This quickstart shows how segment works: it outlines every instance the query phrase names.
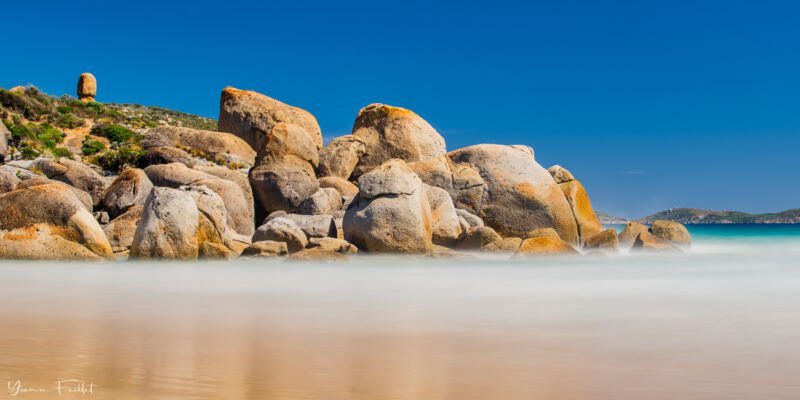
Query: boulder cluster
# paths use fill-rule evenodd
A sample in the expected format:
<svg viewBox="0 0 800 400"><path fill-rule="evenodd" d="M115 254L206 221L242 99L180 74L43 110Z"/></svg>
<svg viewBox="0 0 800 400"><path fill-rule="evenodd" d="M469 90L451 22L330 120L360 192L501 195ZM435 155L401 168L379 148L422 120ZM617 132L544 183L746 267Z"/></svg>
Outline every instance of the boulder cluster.
<svg viewBox="0 0 800 400"><path fill-rule="evenodd" d="M227 88L221 94L218 132L165 126L140 131L146 164L128 168L114 177L76 157L10 161L0 168L0 257L28 259L184 259L250 257L285 257L298 260L339 260L356 253L403 253L449 256L478 251L504 253L515 256L612 252L622 249L679 251L692 243L684 226L660 220L649 227L631 222L621 234L600 224L583 185L561 165L546 169L538 164L530 146L484 144L448 151L443 137L425 120L409 109L375 103L360 109L350 135L334 138L324 147L321 128L312 114L256 92ZM77 91L81 99L94 100L97 83L91 75L83 74Z"/></svg>

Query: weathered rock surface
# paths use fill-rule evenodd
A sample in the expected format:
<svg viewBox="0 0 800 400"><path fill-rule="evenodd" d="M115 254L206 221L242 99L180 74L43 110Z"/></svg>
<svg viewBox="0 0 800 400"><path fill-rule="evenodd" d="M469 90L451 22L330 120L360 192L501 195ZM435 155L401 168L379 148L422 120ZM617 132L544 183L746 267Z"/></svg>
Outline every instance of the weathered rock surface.
<svg viewBox="0 0 800 400"><path fill-rule="evenodd" d="M161 164L180 163L185 165L191 168L199 164L210 164L210 162L198 159L185 151L174 147L151 147L146 149L145 153L138 163L143 168L148 166Z"/></svg>
<svg viewBox="0 0 800 400"><path fill-rule="evenodd" d="M353 135L347 135L335 138L320 152L320 159L318 173L320 177L326 177L328 176L349 179L356 167L361 157L366 151L366 145L362 139Z"/></svg>
<svg viewBox="0 0 800 400"><path fill-rule="evenodd" d="M245 197L246 202L251 205L248 210L253 208L254 204L254 199L252 189L249 182L247 174L239 171L232 170L226 167L215 165L194 165L193 169L203 172L221 179L227 180L236 183L240 188Z"/></svg>
<svg viewBox="0 0 800 400"><path fill-rule="evenodd" d="M277 217L272 219L257 229L253 237L253 242L266 241L286 242L289 252L296 252L305 248L308 243L308 239L303 231L293 220L283 217Z"/></svg>
<svg viewBox="0 0 800 400"><path fill-rule="evenodd" d="M686 227L682 224L672 221L658 220L653 222L653 223L649 230L652 235L658 238L666 240L680 247L686 248L691 246L692 239Z"/></svg>
<svg viewBox="0 0 800 400"><path fill-rule="evenodd" d="M154 186L143 170L134 168L130 168L121 172L120 174L108 188L106 191L102 201L104 207L109 213L110 217L115 218L123 213L131 207L135 205L143 205Z"/></svg>
<svg viewBox="0 0 800 400"><path fill-rule="evenodd" d="M320 188L331 188L335 189L339 192L341 196L346 197L352 198L357 195L359 190L357 186L345 179L339 177L331 176L326 176L318 179Z"/></svg>
<svg viewBox="0 0 800 400"><path fill-rule="evenodd" d="M455 163L446 156L439 156L433 159L411 163L410 166L426 184L444 189L450 193L456 207L474 210L480 209L485 191L486 185L477 168L463 163Z"/></svg>
<svg viewBox="0 0 800 400"><path fill-rule="evenodd" d="M26 189L37 186L46 185L58 185L63 190L71 191L87 210L91 212L93 209L92 199L89 193L62 182L50 179L43 176L37 175L33 177L22 181L17 185L16 189Z"/></svg>
<svg viewBox="0 0 800 400"><path fill-rule="evenodd" d="M446 153L446 148L444 139L433 127L411 110L382 104L370 104L359 111L351 134L365 143L365 153L361 156L354 172L359 176L375 168L389 160L395 158L410 162L431 159Z"/></svg>
<svg viewBox="0 0 800 400"><path fill-rule="evenodd" d="M53 159L47 158L39 158L33 161L32 166L40 171L49 178L55 180L60 181L88 193L91 197L93 206L97 206L101 202L107 186L106 180L92 168L82 162L76 161L66 158Z"/></svg>
<svg viewBox="0 0 800 400"><path fill-rule="evenodd" d="M563 192L572 210L577 225L579 237L584 241L589 238L600 233L603 229L602 225L599 220L594 211L585 188L582 185L570 172L561 166L555 165L547 170L552 175L556 182Z"/></svg>
<svg viewBox="0 0 800 400"><path fill-rule="evenodd" d="M268 240L254 242L243 251L242 250L241 256L246 257L278 257L288 255L288 249L287 244L288 243Z"/></svg>
<svg viewBox="0 0 800 400"><path fill-rule="evenodd" d="M322 188L302 202L299 207L299 211L301 214L312 215L332 214L334 212L342 208L342 196L336 189L328 188Z"/></svg>
<svg viewBox="0 0 800 400"><path fill-rule="evenodd" d="M533 159L531 152L509 146L483 144L468 147L448 153L448 158L462 169L466 166L478 171L485 184L482 195L477 204L456 204L457 207L467 209L480 217L484 222L502 235L518 237L533 229L548 227L554 228L564 240L570 243L578 243L578 231L572 211L563 193L550 174Z"/></svg>
<svg viewBox="0 0 800 400"><path fill-rule="evenodd" d="M92 74L88 73L84 73L80 75L79 80L77 86L77 95L80 100L90 102L94 102L97 95L97 80Z"/></svg>
<svg viewBox="0 0 800 400"><path fill-rule="evenodd" d="M2 121L0 121L0 160L5 160L8 154L8 150L9 148L8 144L11 137L11 133Z"/></svg>
<svg viewBox="0 0 800 400"><path fill-rule="evenodd" d="M527 233L527 238L521 244L517 252L517 256L548 255L575 255L580 254L570 244L561 239L556 231L551 228L540 228Z"/></svg>
<svg viewBox="0 0 800 400"><path fill-rule="evenodd" d="M621 247L626 248L631 248L631 247L638 236L642 233L649 231L649 227L640 223L636 222L628 222L622 232L618 236Z"/></svg>
<svg viewBox="0 0 800 400"><path fill-rule="evenodd" d="M318 165L318 153L313 141L307 132L295 125L280 123L274 125L272 130L264 136L264 144L259 152L256 166L249 171L249 179L256 198L267 213L278 210L295 211L300 204L304 200L318 191L319 187L314 168Z"/></svg>
<svg viewBox="0 0 800 400"><path fill-rule="evenodd" d="M98 260L103 259L85 247L73 241L65 239L48 226L33 226L9 231L0 231L0 258L5 259L36 260Z"/></svg>
<svg viewBox="0 0 800 400"><path fill-rule="evenodd" d="M515 237L508 237L488 244L481 249L484 251L492 252L511 253L516 253L522 245L523 239Z"/></svg>
<svg viewBox="0 0 800 400"><path fill-rule="evenodd" d="M319 238L326 237L337 237L337 229L332 215L314 215L292 214L287 214L280 217L292 220L304 232L307 237L315 237Z"/></svg>
<svg viewBox="0 0 800 400"><path fill-rule="evenodd" d="M21 181L15 174L8 171L9 170L0 169L0 193L4 193L13 190L15 190L17 186Z"/></svg>
<svg viewBox="0 0 800 400"><path fill-rule="evenodd" d="M502 237L492 228L485 226L481 226L476 228L471 229L464 232L459 241L456 248L463 250L479 250L493 243L501 241Z"/></svg>
<svg viewBox="0 0 800 400"><path fill-rule="evenodd" d="M200 255L210 257L218 258L221 252L227 257L231 252L219 248L217 245L230 246L233 239L232 233L228 228L228 223L230 220L227 209L221 197L214 191L205 185L199 184L181 186L179 189L190 194L194 200L199 212L198 229L198 243L200 246ZM203 247L203 243L211 243L214 245Z"/></svg>
<svg viewBox="0 0 800 400"><path fill-rule="evenodd" d="M462 230L458 215L449 194L446 190L428 185L423 184L431 209L432 223L432 240L434 244L450 246L455 245L461 235Z"/></svg>
<svg viewBox="0 0 800 400"><path fill-rule="evenodd" d="M466 231L472 229L485 226L484 225L483 221L477 216L464 209L456 209L456 213L459 217L459 221L462 227L462 231Z"/></svg>
<svg viewBox="0 0 800 400"><path fill-rule="evenodd" d="M161 147L172 147L181 149L194 156L227 166L233 169L252 167L255 161L256 153L246 141L233 134L223 132L199 130L182 127L162 126L145 131L142 148Z"/></svg>
<svg viewBox="0 0 800 400"><path fill-rule="evenodd" d="M142 205L134 205L129 208L123 213L108 223L103 229L104 232L109 241L113 252L117 253L129 250L132 245L137 228L141 218L143 207Z"/></svg>
<svg viewBox="0 0 800 400"><path fill-rule="evenodd" d="M222 91L220 103L219 128L220 132L229 132L243 139L254 149L258 152L264 147L267 137L277 123L295 124L307 132L315 145L316 149L321 149L323 144L321 130L315 117L305 110L285 104L262 94L252 91L246 91L228 87Z"/></svg>
<svg viewBox="0 0 800 400"><path fill-rule="evenodd" d="M67 241L73 242L84 247L93 253L101 257L107 257L112 255L111 247L99 224L72 191L64 190L63 186L51 184L44 184L21 190L16 190L0 195L0 230L4 231L25 230L43 232L51 236L57 236ZM61 239L53 239L52 243L62 243ZM71 254L75 253L73 245L67 253ZM57 249L53 252L58 253Z"/></svg>
<svg viewBox="0 0 800 400"><path fill-rule="evenodd" d="M421 181L402 160L394 159L363 175L359 179L360 192L347 209L344 217L343 226L345 239L363 251L377 252L428 253L432 248L432 218L430 206Z"/></svg>
<svg viewBox="0 0 800 400"><path fill-rule="evenodd" d="M340 253L318 247L315 248L305 249L288 256L287 261L303 261L326 262L335 262L346 261L347 257Z"/></svg>
<svg viewBox="0 0 800 400"><path fill-rule="evenodd" d="M194 259L198 257L199 246L198 239L198 230L200 213L192 195L185 191L164 187L156 187L151 192L144 205L140 222L137 227L131 248L130 257L136 258Z"/></svg>
<svg viewBox="0 0 800 400"><path fill-rule="evenodd" d="M345 240L329 237L325 237L323 238L313 238L309 239L308 248L319 248L344 254L355 254L358 252L358 248Z"/></svg>
<svg viewBox="0 0 800 400"><path fill-rule="evenodd" d="M584 243L584 249L588 250L593 249L612 251L617 251L620 245L617 232L613 229L607 229L586 239Z"/></svg>

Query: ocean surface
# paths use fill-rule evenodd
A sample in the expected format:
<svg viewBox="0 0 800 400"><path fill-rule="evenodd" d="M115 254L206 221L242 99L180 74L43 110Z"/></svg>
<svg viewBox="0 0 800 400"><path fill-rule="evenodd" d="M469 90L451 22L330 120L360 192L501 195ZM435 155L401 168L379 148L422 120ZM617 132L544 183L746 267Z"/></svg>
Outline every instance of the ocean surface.
<svg viewBox="0 0 800 400"><path fill-rule="evenodd" d="M5 397L23 399L500 399L682 399L799 399L800 387L800 226L724 226L689 227L696 240L690 253L679 255L629 254L572 258L500 259L356 258L345 264L321 265L254 260L225 263L138 263L0 262L0 382Z"/></svg>

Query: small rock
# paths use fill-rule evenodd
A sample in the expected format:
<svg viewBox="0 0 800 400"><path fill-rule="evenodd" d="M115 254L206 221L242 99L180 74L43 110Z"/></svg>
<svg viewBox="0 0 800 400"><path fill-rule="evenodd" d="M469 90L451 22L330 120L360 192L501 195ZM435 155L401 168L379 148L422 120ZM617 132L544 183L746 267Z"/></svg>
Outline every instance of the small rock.
<svg viewBox="0 0 800 400"><path fill-rule="evenodd" d="M318 179L320 188L332 188L336 190L344 197L349 197L351 198L357 195L359 191L358 187L349 181L345 179L335 176L325 176Z"/></svg>
<svg viewBox="0 0 800 400"><path fill-rule="evenodd" d="M655 236L647 232L641 232L635 240L632 246L632 251L668 252L674 252L679 253L682 251L670 242Z"/></svg>
<svg viewBox="0 0 800 400"><path fill-rule="evenodd" d="M345 240L328 237L324 238L313 238L309 239L308 248L319 248L344 254L356 254L359 249Z"/></svg>
<svg viewBox="0 0 800 400"><path fill-rule="evenodd" d="M363 140L353 135L348 135L335 138L320 152L320 159L318 171L321 177L337 177L345 180L349 178L359 161L360 157L364 155L366 148Z"/></svg>
<svg viewBox="0 0 800 400"><path fill-rule="evenodd" d="M619 241L621 247L626 248L631 248L636 239L641 233L647 232L650 230L647 226L637 222L628 222L622 232L618 236Z"/></svg>
<svg viewBox="0 0 800 400"><path fill-rule="evenodd" d="M432 239L434 244L449 246L454 245L458 240L462 232L461 226L458 215L449 194L446 190L428 185L424 185L426 195L430 204L432 216Z"/></svg>
<svg viewBox="0 0 800 400"><path fill-rule="evenodd" d="M329 215L314 215L292 214L287 214L282 217L291 220L296 223L299 228L310 238L315 237L319 238L324 237L337 237L337 231L333 216Z"/></svg>
<svg viewBox="0 0 800 400"><path fill-rule="evenodd" d="M602 250L617 251L619 247L619 239L616 230L612 229L606 229L585 240L584 249L597 249Z"/></svg>
<svg viewBox="0 0 800 400"><path fill-rule="evenodd" d="M256 257L278 257L288 255L288 249L287 244L288 243L268 240L254 242L243 251L242 250L241 256Z"/></svg>
<svg viewBox="0 0 800 400"><path fill-rule="evenodd" d="M101 212L94 212L93 215L96 221L101 225L105 225L109 223L110 219L109 215L108 213L104 211L99 211Z"/></svg>
<svg viewBox="0 0 800 400"><path fill-rule="evenodd" d="M328 263L335 262L347 261L347 257L341 253L317 247L315 248L305 249L293 254L288 257L287 261L305 261L324 262Z"/></svg>
<svg viewBox="0 0 800 400"><path fill-rule="evenodd" d="M656 237L666 240L680 247L689 248L692 243L692 238L687 229L684 225L673 221L658 220L654 222L650 228L650 233Z"/></svg>
<svg viewBox="0 0 800 400"><path fill-rule="evenodd" d="M103 228L103 230L108 239L112 249L115 254L124 251L128 251L132 245L137 227L141 219L143 206L136 205L129 208L126 212L112 220Z"/></svg>
<svg viewBox="0 0 800 400"><path fill-rule="evenodd" d="M0 193L5 193L14 190L21 181L15 174L8 171L4 169L0 169Z"/></svg>
<svg viewBox="0 0 800 400"><path fill-rule="evenodd" d="M484 226L481 226L467 231L461 237L459 242L456 247L462 250L480 250L493 243L501 241L502 237L492 228Z"/></svg>
<svg viewBox="0 0 800 400"><path fill-rule="evenodd" d="M277 217L269 221L257 229L253 237L253 242L269 240L271 241L286 242L289 252L293 253L304 249L308 243L307 237L303 231L293 220L282 217Z"/></svg>
<svg viewBox="0 0 800 400"><path fill-rule="evenodd" d="M342 196L336 189L328 188L322 188L301 203L299 207L299 212L302 214L311 215L330 214L342 208Z"/></svg>

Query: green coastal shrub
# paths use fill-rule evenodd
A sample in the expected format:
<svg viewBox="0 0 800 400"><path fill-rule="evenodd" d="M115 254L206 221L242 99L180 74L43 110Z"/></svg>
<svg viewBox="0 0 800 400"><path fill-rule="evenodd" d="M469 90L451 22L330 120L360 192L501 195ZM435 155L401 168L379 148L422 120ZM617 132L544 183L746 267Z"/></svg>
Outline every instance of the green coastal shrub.
<svg viewBox="0 0 800 400"><path fill-rule="evenodd" d="M104 143L87 136L82 143L82 153L87 156L96 154L106 149L106 147Z"/></svg>
<svg viewBox="0 0 800 400"><path fill-rule="evenodd" d="M83 126L86 122L82 119L77 117L70 113L62 113L55 121L55 125L62 128L71 129L77 128Z"/></svg>
<svg viewBox="0 0 800 400"><path fill-rule="evenodd" d="M46 147L50 149L55 149L56 145L62 142L65 136L63 132L59 130L47 123L43 123L37 127L30 129L35 132L35 139L42 143Z"/></svg>
<svg viewBox="0 0 800 400"><path fill-rule="evenodd" d="M112 125L97 125L92 128L91 133L92 135L104 137L115 143L122 143L127 141L132 138L135 134L133 131L123 126L110 124Z"/></svg>
<svg viewBox="0 0 800 400"><path fill-rule="evenodd" d="M22 158L28 160L34 159L41 155L41 152L33 147L27 142L21 145L18 149Z"/></svg>
<svg viewBox="0 0 800 400"><path fill-rule="evenodd" d="M97 157L97 164L107 171L112 171L119 172L128 167L134 167L138 165L141 158L145 155L145 151L142 150L133 145L124 145L115 149L111 149L102 154Z"/></svg>
<svg viewBox="0 0 800 400"><path fill-rule="evenodd" d="M51 151L53 156L56 157L72 157L72 153L67 149L62 147L57 147Z"/></svg>

